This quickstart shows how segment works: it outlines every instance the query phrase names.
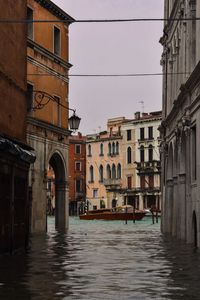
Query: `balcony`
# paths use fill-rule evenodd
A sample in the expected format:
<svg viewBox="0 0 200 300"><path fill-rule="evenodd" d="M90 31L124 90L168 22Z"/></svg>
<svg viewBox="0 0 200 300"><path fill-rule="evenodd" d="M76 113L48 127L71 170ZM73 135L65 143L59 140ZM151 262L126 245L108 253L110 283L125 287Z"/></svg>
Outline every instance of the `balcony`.
<svg viewBox="0 0 200 300"><path fill-rule="evenodd" d="M122 184L122 180L120 179L104 179L104 180L103 182L106 188L120 188Z"/></svg>
<svg viewBox="0 0 200 300"><path fill-rule="evenodd" d="M154 161L142 162L135 162L136 166L137 165L136 169L138 170L138 174L151 174L160 173L161 169L161 162L156 160L152 160Z"/></svg>

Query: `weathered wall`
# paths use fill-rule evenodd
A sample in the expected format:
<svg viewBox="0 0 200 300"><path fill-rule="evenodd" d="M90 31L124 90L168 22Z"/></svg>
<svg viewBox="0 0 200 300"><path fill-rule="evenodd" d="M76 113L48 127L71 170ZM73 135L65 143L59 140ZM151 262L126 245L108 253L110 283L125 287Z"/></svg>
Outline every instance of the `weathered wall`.
<svg viewBox="0 0 200 300"><path fill-rule="evenodd" d="M26 115L26 62L26 43L27 37L26 32L26 24L21 24L8 23L6 24L1 24L0 37L1 42L0 53L0 103L1 107L0 114L0 132L19 140L25 141ZM26 19L26 0L21 0L15 1L14 9L12 0L0 1L0 19L4 19L13 20L11 19L21 20Z"/></svg>

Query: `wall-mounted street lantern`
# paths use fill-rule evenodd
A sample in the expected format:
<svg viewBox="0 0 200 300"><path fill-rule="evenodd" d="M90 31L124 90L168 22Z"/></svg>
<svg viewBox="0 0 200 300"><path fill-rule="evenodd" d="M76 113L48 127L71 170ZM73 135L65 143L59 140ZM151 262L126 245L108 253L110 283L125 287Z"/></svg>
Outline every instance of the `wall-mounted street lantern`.
<svg viewBox="0 0 200 300"><path fill-rule="evenodd" d="M55 102L59 105L67 110L73 111L73 112L72 116L68 119L68 122L70 130L74 130L72 131L78 130L80 123L81 118L76 115L76 110L74 109L72 109L60 103L56 97L54 97L46 92L42 91L33 91L34 95L34 102L35 106L32 107L33 110L36 110L44 108L50 101L54 101Z"/></svg>

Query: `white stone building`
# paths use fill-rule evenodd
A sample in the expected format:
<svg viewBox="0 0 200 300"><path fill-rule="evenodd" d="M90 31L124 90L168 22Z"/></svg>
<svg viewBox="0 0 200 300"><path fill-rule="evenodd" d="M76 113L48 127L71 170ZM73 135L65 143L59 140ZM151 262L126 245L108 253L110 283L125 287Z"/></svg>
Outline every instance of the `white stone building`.
<svg viewBox="0 0 200 300"><path fill-rule="evenodd" d="M123 179L124 201L125 203L133 205L139 209L149 208L153 207L159 210L161 209L160 176L160 135L158 128L161 123L161 111L156 112L139 114L140 112L135 113L135 117L134 119L124 123L121 128L123 139L123 150L124 155L123 160Z"/></svg>
<svg viewBox="0 0 200 300"><path fill-rule="evenodd" d="M164 23L164 34L160 41L163 46L163 53L161 62L163 66L163 119L161 128L163 137L162 152L162 179L163 192L162 207L163 211L162 220L162 232L170 234L178 239L184 240L197 246L200 246L200 200L199 196L200 182L200 168L199 164L200 142L200 48L199 38L200 34L200 22L194 19L200 16L200 1L190 0L165 0L165 6L164 17L172 19Z"/></svg>

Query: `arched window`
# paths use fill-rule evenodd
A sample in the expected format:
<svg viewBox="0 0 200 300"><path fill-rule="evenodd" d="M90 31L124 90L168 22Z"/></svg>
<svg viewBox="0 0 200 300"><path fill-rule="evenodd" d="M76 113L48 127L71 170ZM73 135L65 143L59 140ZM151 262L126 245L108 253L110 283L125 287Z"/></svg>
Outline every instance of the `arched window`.
<svg viewBox="0 0 200 300"><path fill-rule="evenodd" d="M103 182L103 167L104 166L100 165L99 170L99 182Z"/></svg>
<svg viewBox="0 0 200 300"><path fill-rule="evenodd" d="M111 179L111 170L110 165L107 165L106 172L107 170L107 179Z"/></svg>
<svg viewBox="0 0 200 300"><path fill-rule="evenodd" d="M117 169L117 179L121 179L121 164L118 164Z"/></svg>
<svg viewBox="0 0 200 300"><path fill-rule="evenodd" d="M100 147L100 155L102 156L104 151L103 150L103 144L101 142Z"/></svg>
<svg viewBox="0 0 200 300"><path fill-rule="evenodd" d="M88 148L88 156L91 156L91 145L89 143Z"/></svg>
<svg viewBox="0 0 200 300"><path fill-rule="evenodd" d="M94 182L94 170L93 166L90 166L90 182Z"/></svg>
<svg viewBox="0 0 200 300"><path fill-rule="evenodd" d="M119 142L117 142L116 145L116 154L119 154Z"/></svg>
<svg viewBox="0 0 200 300"><path fill-rule="evenodd" d="M112 146L112 154L115 155L115 143L113 141Z"/></svg>
<svg viewBox="0 0 200 300"><path fill-rule="evenodd" d="M112 166L112 179L116 179L116 168L114 164Z"/></svg>
<svg viewBox="0 0 200 300"><path fill-rule="evenodd" d="M128 147L127 152L127 163L130 164L131 164L132 160L132 154L131 147Z"/></svg>
<svg viewBox="0 0 200 300"><path fill-rule="evenodd" d="M111 155L111 144L109 142L108 147L108 155Z"/></svg>
<svg viewBox="0 0 200 300"><path fill-rule="evenodd" d="M150 163L152 160L153 162L153 146L151 145L149 145L148 154Z"/></svg>
<svg viewBox="0 0 200 300"><path fill-rule="evenodd" d="M144 146L141 146L140 149L140 162L144 162Z"/></svg>

